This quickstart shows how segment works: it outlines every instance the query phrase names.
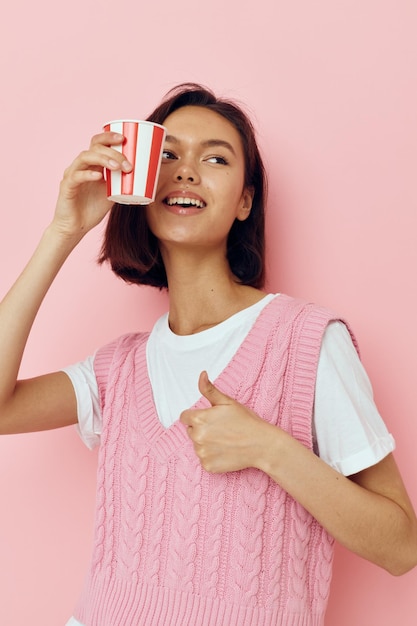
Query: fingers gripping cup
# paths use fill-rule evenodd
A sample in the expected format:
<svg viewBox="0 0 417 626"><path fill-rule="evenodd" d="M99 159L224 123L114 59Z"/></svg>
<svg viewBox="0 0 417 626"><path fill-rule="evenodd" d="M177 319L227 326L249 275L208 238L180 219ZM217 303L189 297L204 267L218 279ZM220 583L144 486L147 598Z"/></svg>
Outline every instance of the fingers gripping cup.
<svg viewBox="0 0 417 626"><path fill-rule="evenodd" d="M166 129L162 126L149 121L131 120L115 120L104 124L104 130L122 134L125 138L123 145L113 147L122 153L133 166L133 170L128 173L106 169L107 196L109 200L122 204L148 204L154 201L159 174Z"/></svg>

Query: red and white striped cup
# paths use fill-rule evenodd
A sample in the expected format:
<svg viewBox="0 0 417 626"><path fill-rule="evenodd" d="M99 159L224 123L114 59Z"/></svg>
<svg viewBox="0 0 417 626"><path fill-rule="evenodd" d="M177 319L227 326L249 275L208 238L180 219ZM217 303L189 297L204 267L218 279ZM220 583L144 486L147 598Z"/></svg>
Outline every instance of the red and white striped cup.
<svg viewBox="0 0 417 626"><path fill-rule="evenodd" d="M106 170L107 195L109 200L122 204L148 204L154 201L159 174L166 129L162 126L149 121L133 120L113 120L104 125L104 130L119 133L125 137L125 141L119 146L112 147L122 153L133 166L133 171L126 173L119 170Z"/></svg>

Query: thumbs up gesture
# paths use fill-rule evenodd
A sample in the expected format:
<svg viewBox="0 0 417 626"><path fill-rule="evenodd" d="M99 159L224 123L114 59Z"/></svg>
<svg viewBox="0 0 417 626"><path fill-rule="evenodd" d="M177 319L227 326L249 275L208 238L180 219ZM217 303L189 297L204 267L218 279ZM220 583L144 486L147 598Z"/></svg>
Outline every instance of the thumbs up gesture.
<svg viewBox="0 0 417 626"><path fill-rule="evenodd" d="M201 462L203 468L207 471L214 473L234 471L258 466L267 446L271 428L275 428L263 420L252 411L223 393L211 383L206 372L200 374L198 385L200 393L210 402L211 407L202 409L188 409L181 413L180 420L187 428L188 435L193 443L195 451Z"/></svg>

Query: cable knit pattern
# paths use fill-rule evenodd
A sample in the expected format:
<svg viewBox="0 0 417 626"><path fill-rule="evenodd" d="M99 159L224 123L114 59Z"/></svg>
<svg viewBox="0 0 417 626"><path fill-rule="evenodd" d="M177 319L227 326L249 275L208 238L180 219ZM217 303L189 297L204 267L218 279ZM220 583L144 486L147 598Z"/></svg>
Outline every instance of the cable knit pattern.
<svg viewBox="0 0 417 626"><path fill-rule="evenodd" d="M322 626L331 576L333 541L315 519L265 474L253 468L224 474L209 474L203 470L182 424L178 421L166 430L160 423L156 413L146 366L147 333L125 335L99 351L94 362L103 412L103 431L99 459L95 539L92 564L75 616L86 626ZM267 305L231 361L215 382L219 389L252 409L264 419L285 429L308 447L312 447L311 420L316 372L322 335L327 324L337 317L329 311L282 295ZM206 398L200 398L195 407L209 406Z"/></svg>

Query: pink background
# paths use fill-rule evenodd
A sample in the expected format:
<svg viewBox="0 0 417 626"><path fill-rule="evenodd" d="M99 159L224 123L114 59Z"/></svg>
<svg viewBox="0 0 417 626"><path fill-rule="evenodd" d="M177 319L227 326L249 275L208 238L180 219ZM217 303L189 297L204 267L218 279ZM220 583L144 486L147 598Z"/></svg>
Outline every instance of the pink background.
<svg viewBox="0 0 417 626"><path fill-rule="evenodd" d="M0 31L2 141L1 166L0 293L4 293L26 260L51 216L62 172L106 120L122 116L143 118L174 83L196 80L247 103L254 118L270 174L270 197L268 219L270 289L308 298L337 309L348 318L356 332L382 414L397 440L397 459L415 505L417 501L415 442L417 438L416 402L417 304L416 281L417 255L416 114L417 10L415 0L263 0L213 0L209 3L186 0L147 3L74 0L66 4L44 0L33 3L16 1L3 8ZM0 438L0 623L9 626L62 626L71 614L89 559L93 519L96 454L84 448L73 428L46 433ZM84 239L62 271L37 319L22 369L22 377L43 373L85 357L102 343L125 331L147 328L165 308L165 296L153 291L125 286L95 264L101 229ZM326 626L415 626L417 611L417 570L397 579L338 547Z"/></svg>

